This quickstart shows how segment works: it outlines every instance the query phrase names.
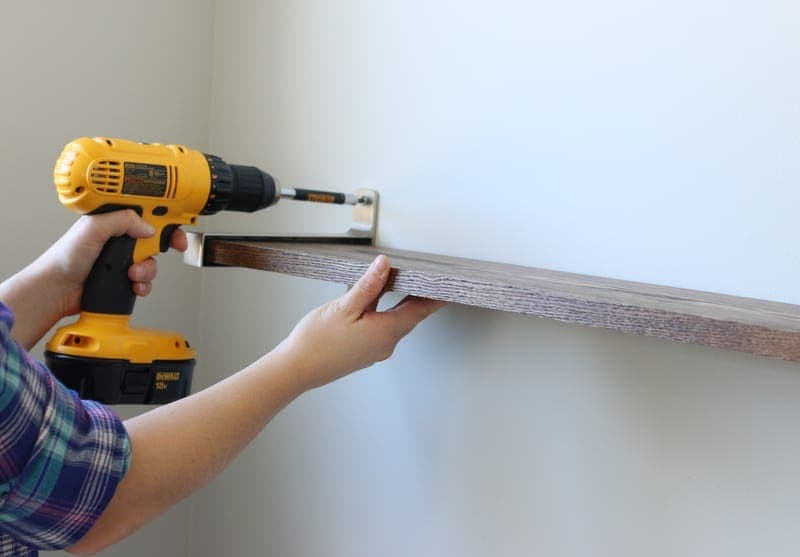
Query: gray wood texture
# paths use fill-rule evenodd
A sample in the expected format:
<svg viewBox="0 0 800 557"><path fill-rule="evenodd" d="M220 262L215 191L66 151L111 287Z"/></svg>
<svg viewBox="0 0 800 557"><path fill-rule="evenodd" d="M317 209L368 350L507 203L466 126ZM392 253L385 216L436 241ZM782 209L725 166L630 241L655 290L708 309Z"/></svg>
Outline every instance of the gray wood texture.
<svg viewBox="0 0 800 557"><path fill-rule="evenodd" d="M800 360L800 306L726 295L499 263L362 245L312 244L213 239L206 242L205 263L251 268L346 284L354 284L377 254L386 254L393 262L387 290L485 308L512 312L630 333L796 361Z"/></svg>

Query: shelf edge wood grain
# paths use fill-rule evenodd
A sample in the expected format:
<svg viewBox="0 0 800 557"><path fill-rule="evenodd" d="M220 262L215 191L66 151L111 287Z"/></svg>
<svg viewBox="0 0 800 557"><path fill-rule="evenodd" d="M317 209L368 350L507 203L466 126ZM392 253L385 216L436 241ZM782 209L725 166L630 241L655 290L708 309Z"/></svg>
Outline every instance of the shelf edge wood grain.
<svg viewBox="0 0 800 557"><path fill-rule="evenodd" d="M352 285L378 253L388 255L393 263L387 290L491 309L511 312L637 334L800 362L800 306L754 299L528 267L364 245L349 245L212 239L206 245L204 258L208 264L244 267Z"/></svg>

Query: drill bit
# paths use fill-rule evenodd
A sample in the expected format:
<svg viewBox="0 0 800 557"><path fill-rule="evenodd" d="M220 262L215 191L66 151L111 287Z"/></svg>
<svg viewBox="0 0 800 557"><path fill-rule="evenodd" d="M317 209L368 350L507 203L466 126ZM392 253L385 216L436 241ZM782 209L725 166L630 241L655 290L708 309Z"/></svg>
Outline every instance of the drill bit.
<svg viewBox="0 0 800 557"><path fill-rule="evenodd" d="M370 198L366 196L358 196L352 193L348 193L332 192L299 188L280 188L280 198L286 198L301 201L307 201L323 203L349 205L366 205L371 202Z"/></svg>

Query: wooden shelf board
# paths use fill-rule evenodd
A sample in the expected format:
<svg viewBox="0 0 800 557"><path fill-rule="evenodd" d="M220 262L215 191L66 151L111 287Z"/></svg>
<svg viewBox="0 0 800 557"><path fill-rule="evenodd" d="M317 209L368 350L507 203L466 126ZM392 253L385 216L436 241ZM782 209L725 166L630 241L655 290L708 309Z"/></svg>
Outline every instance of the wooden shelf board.
<svg viewBox="0 0 800 557"><path fill-rule="evenodd" d="M719 294L506 264L363 245L267 242L215 239L206 242L205 263L264 270L346 284L354 284L377 254L386 254L393 262L387 290L491 309L506 311L631 333L796 361L800 361L800 306Z"/></svg>

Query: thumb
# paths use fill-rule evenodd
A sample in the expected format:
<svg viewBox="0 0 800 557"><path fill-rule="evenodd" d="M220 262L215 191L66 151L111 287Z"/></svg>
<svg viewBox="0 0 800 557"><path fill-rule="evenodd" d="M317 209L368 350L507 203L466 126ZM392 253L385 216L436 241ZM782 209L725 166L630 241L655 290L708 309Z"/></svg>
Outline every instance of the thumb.
<svg viewBox="0 0 800 557"><path fill-rule="evenodd" d="M342 306L347 310L353 314L362 315L381 294L385 286L388 279L391 267L389 259L384 255L379 255L372 263L368 269L349 291L342 298Z"/></svg>
<svg viewBox="0 0 800 557"><path fill-rule="evenodd" d="M131 236L133 238L146 238L152 236L155 232L154 227L143 220L137 213L132 210L125 210L123 211L116 211L91 217L94 231L100 241L104 242L110 238L125 235Z"/></svg>

